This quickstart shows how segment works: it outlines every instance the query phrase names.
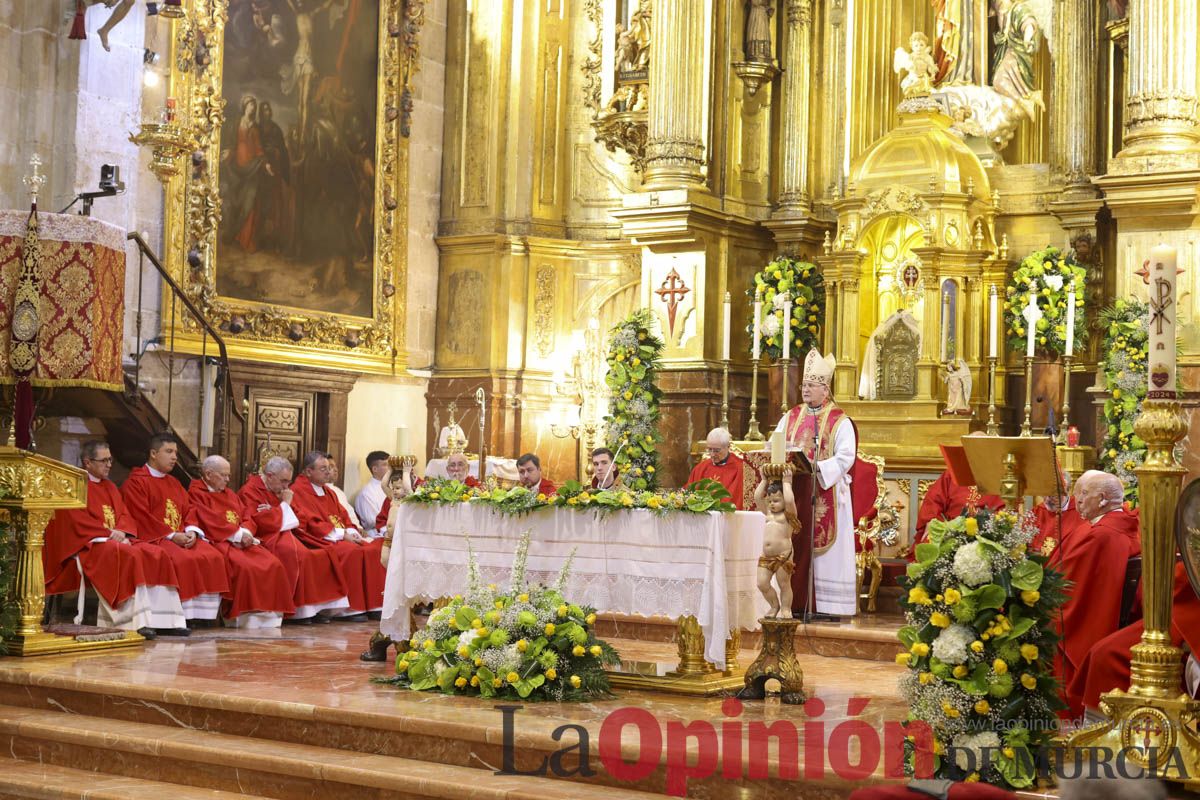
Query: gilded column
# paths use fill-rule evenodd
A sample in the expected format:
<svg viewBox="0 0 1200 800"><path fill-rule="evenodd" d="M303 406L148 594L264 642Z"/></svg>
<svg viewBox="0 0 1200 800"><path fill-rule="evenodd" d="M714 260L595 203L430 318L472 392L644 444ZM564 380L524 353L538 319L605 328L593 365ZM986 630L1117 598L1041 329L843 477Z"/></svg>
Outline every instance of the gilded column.
<svg viewBox="0 0 1200 800"><path fill-rule="evenodd" d="M682 185L698 185L704 182L705 149L703 95L707 60L704 52L705 0L659 0L654 4L652 38L649 71L650 97L648 112L645 183L648 188L667 188Z"/></svg>
<svg viewBox="0 0 1200 800"><path fill-rule="evenodd" d="M787 0L785 8L786 17L782 58L782 73L781 118L782 122L780 187L779 198L780 212L787 215L805 216L811 211L811 200L809 192L809 110L811 90L811 42L812 0Z"/></svg>
<svg viewBox="0 0 1200 800"><path fill-rule="evenodd" d="M1173 153L1193 149L1200 141L1200 120L1197 115L1197 0L1131 0L1129 7L1129 38L1128 95L1126 106L1123 158L1156 153Z"/></svg>
<svg viewBox="0 0 1200 800"><path fill-rule="evenodd" d="M1054 100L1052 107L1050 160L1052 172L1062 176L1067 187L1082 187L1090 197L1096 193L1089 180L1096 168L1097 148L1097 71L1099 38L1098 19L1098 4L1091 0L1062 0L1056 12L1056 54L1054 68Z"/></svg>

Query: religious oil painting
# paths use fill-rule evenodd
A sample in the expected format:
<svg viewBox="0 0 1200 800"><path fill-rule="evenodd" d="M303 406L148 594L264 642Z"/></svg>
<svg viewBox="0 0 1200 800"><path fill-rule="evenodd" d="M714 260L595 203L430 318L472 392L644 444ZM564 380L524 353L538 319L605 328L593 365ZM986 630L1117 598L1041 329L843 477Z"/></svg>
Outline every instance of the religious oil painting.
<svg viewBox="0 0 1200 800"><path fill-rule="evenodd" d="M219 189L223 211L218 240L217 292L239 300L363 317L372 317L376 163L377 59L379 32L379 4L370 0L229 0L223 52L223 91L227 108L219 139Z"/></svg>

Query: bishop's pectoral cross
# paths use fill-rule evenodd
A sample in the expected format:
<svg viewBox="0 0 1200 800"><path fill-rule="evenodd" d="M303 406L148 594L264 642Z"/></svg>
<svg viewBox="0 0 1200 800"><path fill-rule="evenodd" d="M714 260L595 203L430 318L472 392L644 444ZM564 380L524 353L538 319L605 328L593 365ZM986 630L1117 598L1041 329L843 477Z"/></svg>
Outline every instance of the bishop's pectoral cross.
<svg viewBox="0 0 1200 800"><path fill-rule="evenodd" d="M673 336L677 309L684 296L691 291L676 270L672 268L658 289L653 291L667 304L669 334Z"/></svg>

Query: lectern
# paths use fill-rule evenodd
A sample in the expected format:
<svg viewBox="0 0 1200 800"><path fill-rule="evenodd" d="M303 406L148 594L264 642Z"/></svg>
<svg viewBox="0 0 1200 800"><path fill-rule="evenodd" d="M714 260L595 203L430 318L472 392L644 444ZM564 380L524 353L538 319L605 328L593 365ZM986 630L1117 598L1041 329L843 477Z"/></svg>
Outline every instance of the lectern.
<svg viewBox="0 0 1200 800"><path fill-rule="evenodd" d="M962 486L974 483L982 494L994 494L1002 498L1010 510L1018 511L1026 494L1057 497L1061 494L1060 478L1055 463L1054 443L1048 438L981 436L963 436L961 440L973 479L964 485L956 473L955 478Z"/></svg>

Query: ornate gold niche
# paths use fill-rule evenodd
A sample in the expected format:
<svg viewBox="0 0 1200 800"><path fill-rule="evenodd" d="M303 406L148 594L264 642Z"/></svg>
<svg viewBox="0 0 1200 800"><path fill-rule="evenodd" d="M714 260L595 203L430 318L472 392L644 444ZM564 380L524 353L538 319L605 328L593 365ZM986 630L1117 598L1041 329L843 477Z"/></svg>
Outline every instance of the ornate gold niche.
<svg viewBox="0 0 1200 800"><path fill-rule="evenodd" d="M1006 267L997 249L994 225L997 207L986 171L976 155L950 129L951 119L928 103L902 103L897 126L870 146L852 163L846 193L832 204L838 216L837 236L827 237L820 263L825 271L829 299L825 347L839 358L834 393L858 424L864 447L887 458L889 464L920 466L941 464L937 443L957 440L973 426L970 417L944 418L938 414L945 390L940 378L941 294L944 282L951 281L956 299L952 313L957 356L967 361L973 376L972 405L986 406L987 284L1002 284ZM879 324L899 308L907 308L916 319L921 333L920 350L916 355L914 393L897 414L897 400L857 400L860 374L870 336ZM900 447L902 425L906 447Z"/></svg>
<svg viewBox="0 0 1200 800"><path fill-rule="evenodd" d="M408 140L412 106L411 79L419 63L418 36L423 23L424 0L379 0L379 23L372 277L372 316L320 312L222 296L218 293L216 275L220 258L217 232L222 214L219 186L220 132L228 106L222 90L224 32L228 17L228 0L185 0L186 17L174 26L171 45L169 95L176 98L198 144L192 165L166 183L165 266L200 310L225 333L230 357L390 374L403 369L407 271L407 228ZM174 322L164 313L164 330L180 351L200 353L202 338L189 314ZM164 293L163 309L170 308L171 295Z"/></svg>

